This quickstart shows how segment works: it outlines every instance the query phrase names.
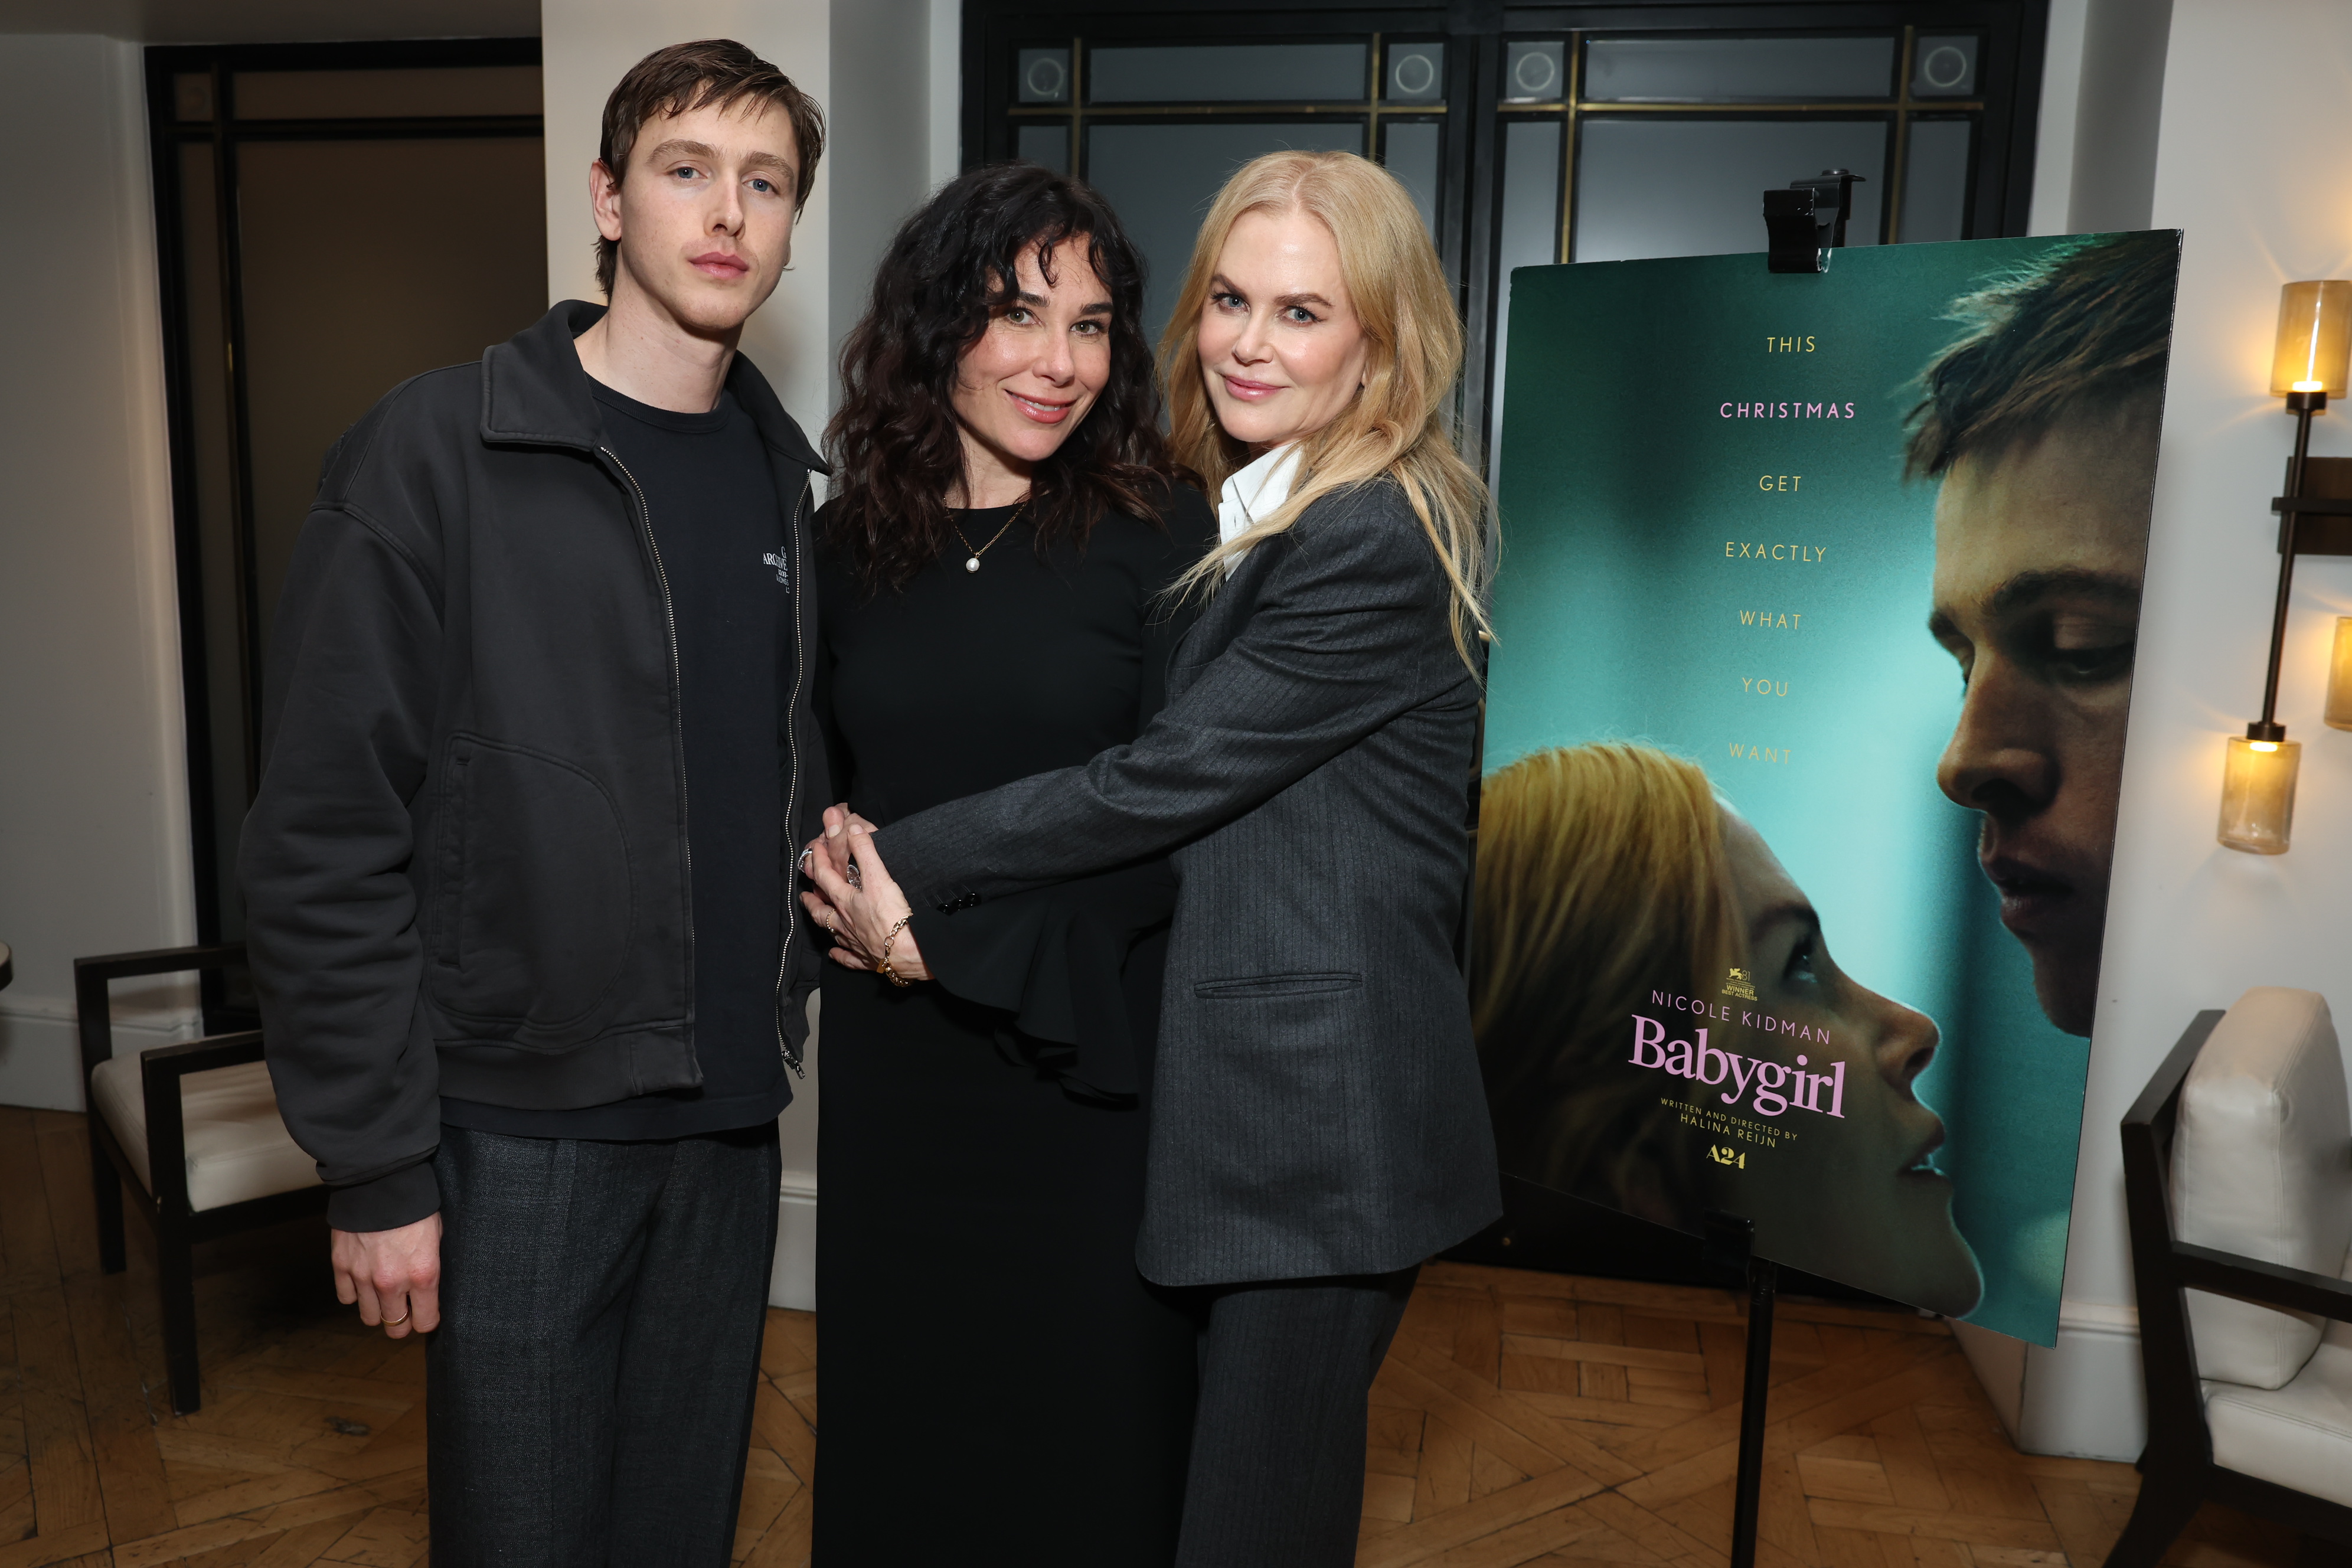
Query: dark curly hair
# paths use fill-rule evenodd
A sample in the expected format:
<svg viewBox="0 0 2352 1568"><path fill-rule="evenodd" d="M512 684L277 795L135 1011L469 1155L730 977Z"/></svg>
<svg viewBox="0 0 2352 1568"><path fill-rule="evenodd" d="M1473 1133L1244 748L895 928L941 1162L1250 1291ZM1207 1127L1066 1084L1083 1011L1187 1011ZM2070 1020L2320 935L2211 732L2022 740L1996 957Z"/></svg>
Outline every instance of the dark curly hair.
<svg viewBox="0 0 2352 1568"><path fill-rule="evenodd" d="M945 497L963 476L963 451L951 396L961 358L1018 291L1016 262L1032 252L1043 267L1065 240L1082 240L1094 270L1111 296L1109 379L1083 422L1034 472L1029 511L1040 545L1065 535L1083 544L1106 512L1119 511L1158 524L1171 485L1192 478L1168 456L1150 349L1142 333L1144 263L1107 203L1090 188L1038 165L1011 163L974 169L947 184L900 226L877 267L867 310L841 351L842 404L825 430L836 500L824 513L824 540L872 591L901 588L946 548L952 528Z"/></svg>

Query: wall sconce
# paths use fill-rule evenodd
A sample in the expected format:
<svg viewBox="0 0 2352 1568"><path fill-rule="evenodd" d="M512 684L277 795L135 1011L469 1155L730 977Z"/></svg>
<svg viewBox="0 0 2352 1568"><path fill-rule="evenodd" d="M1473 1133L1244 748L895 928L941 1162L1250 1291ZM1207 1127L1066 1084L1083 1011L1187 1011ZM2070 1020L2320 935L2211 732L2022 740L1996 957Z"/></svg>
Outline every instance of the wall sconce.
<svg viewBox="0 0 2352 1568"><path fill-rule="evenodd" d="M2282 516L2279 575L2262 716L2228 744L2218 836L2222 846L2252 853L2280 855L2289 849L2300 750L2275 719L2280 668L2300 522L2305 514L2352 515L2352 501L2305 497L2311 417L2326 409L2330 395L2343 395L2352 368L2352 280L2286 283L2282 290L2271 390L2298 420L2284 495L2273 503ZM2339 620L2326 712L2330 724L2352 729L2352 638Z"/></svg>
<svg viewBox="0 0 2352 1568"><path fill-rule="evenodd" d="M2352 730L2352 616L2338 616L2331 649L2330 670L2324 720L2329 727L2340 730Z"/></svg>

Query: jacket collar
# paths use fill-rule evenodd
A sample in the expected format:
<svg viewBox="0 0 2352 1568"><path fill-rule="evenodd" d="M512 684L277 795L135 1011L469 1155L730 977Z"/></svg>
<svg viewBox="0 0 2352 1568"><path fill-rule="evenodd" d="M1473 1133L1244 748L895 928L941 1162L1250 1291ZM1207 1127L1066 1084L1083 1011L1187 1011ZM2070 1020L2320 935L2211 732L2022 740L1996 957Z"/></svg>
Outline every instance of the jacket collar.
<svg viewBox="0 0 2352 1568"><path fill-rule="evenodd" d="M578 300L559 301L537 323L484 353L481 437L488 443L561 446L592 452L601 445L601 426L588 378L579 361L572 341L604 314L604 306ZM739 352L731 362L726 383L768 446L816 473L831 471L753 363Z"/></svg>

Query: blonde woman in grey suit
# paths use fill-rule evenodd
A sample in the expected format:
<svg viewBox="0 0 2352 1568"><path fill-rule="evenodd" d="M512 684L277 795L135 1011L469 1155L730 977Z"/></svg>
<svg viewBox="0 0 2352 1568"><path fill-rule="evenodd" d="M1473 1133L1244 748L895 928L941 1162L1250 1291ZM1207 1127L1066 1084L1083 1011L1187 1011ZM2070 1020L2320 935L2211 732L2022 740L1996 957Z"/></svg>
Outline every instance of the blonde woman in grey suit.
<svg viewBox="0 0 2352 1568"><path fill-rule="evenodd" d="M1202 1384L1178 1561L1193 1568L1337 1568L1352 1561L1360 1509L1367 1394L1423 1259L1474 1233L1500 1213L1498 1181L1460 962L1469 869L1468 788L1475 773L1486 492L1452 445L1445 405L1460 369L1461 333L1437 257L1405 191L1382 169L1353 154L1281 153L1240 169L1206 218L1161 351L1176 455L1221 487L1222 540L1185 580L1208 604L1172 658L1168 705L1136 741L1073 767L927 810L875 833L836 808L807 858L812 914L836 931L836 962L918 975L923 933L982 900L1169 852L1181 883L1168 963L1138 1266L1151 1281L1192 1291L1202 1321Z"/></svg>

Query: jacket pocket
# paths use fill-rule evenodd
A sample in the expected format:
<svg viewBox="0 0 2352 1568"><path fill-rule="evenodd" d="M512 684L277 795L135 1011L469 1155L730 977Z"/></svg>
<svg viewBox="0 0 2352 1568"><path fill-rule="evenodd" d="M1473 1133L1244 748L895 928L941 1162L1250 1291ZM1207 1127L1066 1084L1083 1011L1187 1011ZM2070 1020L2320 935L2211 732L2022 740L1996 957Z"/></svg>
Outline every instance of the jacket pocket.
<svg viewBox="0 0 2352 1568"><path fill-rule="evenodd" d="M1234 977L1197 982L1193 988L1196 996L1210 1000L1252 1000L1272 997L1338 993L1361 989L1363 975L1353 972L1293 972L1265 975Z"/></svg>
<svg viewBox="0 0 2352 1568"><path fill-rule="evenodd" d="M447 1012L478 1020L546 1029L576 1023L596 1008L618 984L630 943L634 910L627 847L617 808L601 784L575 765L531 750L461 733L452 739L444 778L432 972L434 998Z"/></svg>

